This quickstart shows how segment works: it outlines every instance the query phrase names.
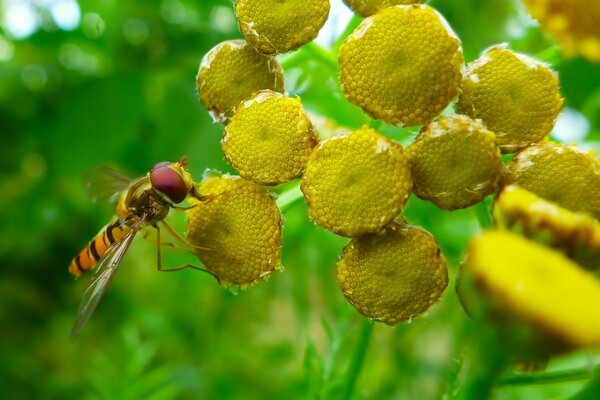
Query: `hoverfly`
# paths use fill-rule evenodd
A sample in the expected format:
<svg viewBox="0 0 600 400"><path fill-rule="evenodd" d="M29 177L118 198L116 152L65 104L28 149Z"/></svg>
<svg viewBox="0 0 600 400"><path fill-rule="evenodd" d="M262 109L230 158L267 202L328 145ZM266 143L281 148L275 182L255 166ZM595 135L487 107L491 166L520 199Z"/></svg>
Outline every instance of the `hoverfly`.
<svg viewBox="0 0 600 400"><path fill-rule="evenodd" d="M84 185L87 193L94 202L117 200L115 220L105 226L73 260L69 266L69 272L76 277L88 270L95 268L95 274L90 285L83 294L71 336L75 338L89 320L137 233L148 225L154 227L157 232L157 257L158 269L164 271L173 271L189 267L205 271L201 268L190 264L170 269L162 269L160 251L160 223L179 240L189 246L194 247L164 221L171 208L185 210L191 208L177 206L189 196L201 201L208 199L196 191L192 177L186 170L187 164L185 156L180 162L159 162L145 175L133 180L113 169L103 166L90 170L84 177Z"/></svg>

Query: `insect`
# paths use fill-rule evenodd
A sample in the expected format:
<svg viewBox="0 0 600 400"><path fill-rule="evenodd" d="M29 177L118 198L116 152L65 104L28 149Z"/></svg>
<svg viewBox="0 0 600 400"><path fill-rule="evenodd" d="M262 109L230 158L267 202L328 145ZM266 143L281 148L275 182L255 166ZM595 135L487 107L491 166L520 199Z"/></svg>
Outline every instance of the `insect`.
<svg viewBox="0 0 600 400"><path fill-rule="evenodd" d="M83 294L71 336L75 338L89 320L137 233L144 228L150 226L155 227L157 234L157 259L158 269L162 271L174 271L189 267L208 272L204 269L190 264L170 269L162 269L161 264L160 247L164 244L160 240L160 224L179 240L188 246L195 247L168 225L164 220L171 209L185 210L191 208L177 206L189 196L201 201L208 200L196 191L192 177L186 170L187 162L185 157L178 162L159 162L145 175L133 180L117 171L104 166L91 169L84 177L85 190L95 203L117 200L115 220L105 226L73 260L69 266L70 273L76 277L89 270L96 269L92 282ZM173 247L181 248L171 243L167 243Z"/></svg>

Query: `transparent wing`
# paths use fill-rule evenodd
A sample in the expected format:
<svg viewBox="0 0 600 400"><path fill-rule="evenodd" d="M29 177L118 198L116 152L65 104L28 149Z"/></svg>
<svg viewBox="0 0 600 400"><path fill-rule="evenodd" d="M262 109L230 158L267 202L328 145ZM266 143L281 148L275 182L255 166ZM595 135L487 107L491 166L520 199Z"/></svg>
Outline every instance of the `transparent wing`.
<svg viewBox="0 0 600 400"><path fill-rule="evenodd" d="M102 257L96 269L96 272L89 287L85 291L82 297L73 329L71 335L72 340L77 336L88 321L94 312L107 287L118 268L133 239L142 227L147 216L143 215L136 220L131 230L125 236L122 240L109 249L107 253Z"/></svg>
<svg viewBox="0 0 600 400"><path fill-rule="evenodd" d="M83 183L87 196L95 203L102 203L114 201L120 192L126 189L131 183L133 179L130 177L118 171L106 166L94 166L86 171L83 176Z"/></svg>

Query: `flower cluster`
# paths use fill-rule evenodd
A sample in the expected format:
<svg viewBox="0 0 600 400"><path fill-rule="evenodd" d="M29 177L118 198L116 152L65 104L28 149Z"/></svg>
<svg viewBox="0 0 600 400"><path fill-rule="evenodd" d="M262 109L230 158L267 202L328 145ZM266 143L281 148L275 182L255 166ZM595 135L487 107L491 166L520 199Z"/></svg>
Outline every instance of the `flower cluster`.
<svg viewBox="0 0 600 400"><path fill-rule="evenodd" d="M239 0L235 7L241 31L247 41L222 42L204 57L197 77L199 98L216 120L225 124L222 146L226 159L242 177L213 177L199 184L199 191L209 199L189 212L188 236L207 268L230 283L252 283L280 267L280 218L264 185L276 185L299 177L311 220L331 232L352 238L342 252L336 273L345 298L364 316L393 325L421 314L440 298L448 283L447 264L434 237L423 229L411 225L401 214L411 193L448 211L472 206L494 195L496 227L473 240L458 280L460 299L472 315L485 317L502 312L543 335L559 349L600 344L600 311L591 305L600 303L600 281L576 263L591 269L599 268L600 164L596 156L572 146L553 143L547 139L563 104L557 75L547 64L499 45L487 49L480 58L465 66L460 39L438 11L417 1L345 1L358 14L366 17L339 47L340 79L345 97L373 118L398 126L421 126L421 131L406 148L367 126L352 131L343 130L321 141L300 100L283 94L283 71L272 54L293 50L314 38L327 17L329 2L320 0L288 1L269 9L266 1L248 2ZM564 303L560 312L552 313L559 305L548 293L559 293ZM586 326L585 336L572 331L577 326ZM516 153L505 165L502 154ZM203 252L202 247L224 249ZM290 9L299 16L290 20Z"/></svg>

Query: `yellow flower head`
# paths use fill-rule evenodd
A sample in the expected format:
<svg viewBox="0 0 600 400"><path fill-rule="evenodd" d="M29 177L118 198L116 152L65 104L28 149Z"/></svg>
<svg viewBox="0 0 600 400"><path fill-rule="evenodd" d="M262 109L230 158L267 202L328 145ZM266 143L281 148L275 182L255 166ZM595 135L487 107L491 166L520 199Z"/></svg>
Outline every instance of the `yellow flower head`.
<svg viewBox="0 0 600 400"><path fill-rule="evenodd" d="M490 230L471 240L466 261L459 274L458 288L461 299L468 307L475 317L488 317L505 324L501 328L510 329L516 336L514 340L529 352L546 352L600 345L600 282L593 274L584 270L555 250L506 231Z"/></svg>
<svg viewBox="0 0 600 400"><path fill-rule="evenodd" d="M504 188L494 203L494 217L497 225L508 228L521 233L528 237L560 250L581 265L590 269L600 269L600 223L589 215L573 212L559 206L515 185L511 185Z"/></svg>
<svg viewBox="0 0 600 400"><path fill-rule="evenodd" d="M543 143L528 147L517 154L509 164L505 181L507 185L513 183L563 207L576 212L584 212L600 219L600 163L593 153L583 151L573 145L568 145L549 143Z"/></svg>
<svg viewBox="0 0 600 400"><path fill-rule="evenodd" d="M381 119L391 124L408 126L427 123L438 114L454 99L458 96L463 77L463 56L460 42L443 17L426 5L409 5L386 8L363 21L341 46L339 55L341 79L346 97L376 119Z"/></svg>
<svg viewBox="0 0 600 400"><path fill-rule="evenodd" d="M420 134L405 150L410 163L413 182L413 189L416 195L423 199L430 201L442 209L450 210L468 207L482 200L486 196L495 192L503 170L500 154L495 144L495 135L486 129L481 122L462 115L456 115L448 117L441 117L423 128Z"/></svg>
<svg viewBox="0 0 600 400"><path fill-rule="evenodd" d="M469 64L463 86L463 92L458 103L459 111L472 117L481 119L488 128L496 134L498 147L504 152L511 152L540 141L552 130L563 103L559 90L558 76L544 64L524 55L516 53L502 47L493 47L485 52L483 56Z"/></svg>
<svg viewBox="0 0 600 400"><path fill-rule="evenodd" d="M550 35L554 37L565 54L571 56L579 54L594 62L600 62L600 3L596 0L523 0L532 15Z"/></svg>
<svg viewBox="0 0 600 400"><path fill-rule="evenodd" d="M292 99L274 91L267 90L259 92L251 98L242 102L235 110L230 122L226 127L222 145L226 159L238 172L242 177L266 185L277 184L288 181L301 175L306 165L309 156L318 139L311 123L303 108L299 98Z"/></svg>
<svg viewBox="0 0 600 400"><path fill-rule="evenodd" d="M198 184L197 189L201 195L206 196L207 200L198 203L195 207L188 211L187 238L195 247L199 258L208 270L215 274L223 284L245 286L269 276L272 272L281 268L281 243L282 239L281 216L272 196L255 183L237 177L227 176L217 176L209 178Z"/></svg>
<svg viewBox="0 0 600 400"><path fill-rule="evenodd" d="M201 101L208 110L215 121L226 122L234 109L240 102L248 98L258 91L264 89L270 89L282 93L284 89L284 80L283 71L277 61L272 57L263 55L242 40L229 40L221 43L210 50L203 58L199 68L196 80L198 93Z"/></svg>
<svg viewBox="0 0 600 400"><path fill-rule="evenodd" d="M367 17L372 15L385 8L398 5L414 4L419 3L425 3L426 0L343 0L358 16Z"/></svg>
<svg viewBox="0 0 600 400"><path fill-rule="evenodd" d="M295 49L313 40L327 19L330 9L329 0L236 0L235 5L235 11L237 15L240 29L246 40L264 54L284 53Z"/></svg>
<svg viewBox="0 0 600 400"><path fill-rule="evenodd" d="M412 187L409 166L401 145L381 135L366 126L356 131L337 135L320 143L311 154L302 181L301 188L308 204L310 217L319 225L338 234L351 237L367 233L376 232L392 221L401 211L407 200Z"/></svg>
<svg viewBox="0 0 600 400"><path fill-rule="evenodd" d="M448 276L446 262L435 239L423 229L397 222L394 222L381 233L365 235L354 239L346 246L338 263L337 279L346 298L359 312L369 318L392 325L401 322L410 320L426 311L431 305L437 301L447 286Z"/></svg>

